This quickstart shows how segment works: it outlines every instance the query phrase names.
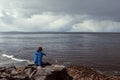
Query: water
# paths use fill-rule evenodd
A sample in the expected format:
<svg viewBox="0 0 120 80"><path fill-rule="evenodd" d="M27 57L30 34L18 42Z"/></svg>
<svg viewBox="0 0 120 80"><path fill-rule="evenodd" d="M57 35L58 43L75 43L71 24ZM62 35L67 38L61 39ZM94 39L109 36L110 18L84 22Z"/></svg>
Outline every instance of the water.
<svg viewBox="0 0 120 80"><path fill-rule="evenodd" d="M29 61L28 60L32 61L33 59L33 55L36 50L36 49L38 46L42 46L44 50L44 51L47 55L48 56L43 58L45 59L43 60L52 62L57 61L60 63L68 65L72 64L75 65L82 65L95 67L96 69L112 71L120 71L119 66L120 68L120 34L115 34L111 33L107 34L103 33L104 34L92 33L94 34L84 33L85 34L79 33L74 34L72 33L65 34L59 33L60 34L46 33L41 33L33 34L35 33L19 34L21 33L17 34L13 33L15 34L0 34L0 56L1 54L0 60L0 64L14 63L18 63L18 61L25 60ZM12 56L12 58L10 57L11 58L2 55L4 54L5 55ZM16 59L18 60L15 60Z"/></svg>

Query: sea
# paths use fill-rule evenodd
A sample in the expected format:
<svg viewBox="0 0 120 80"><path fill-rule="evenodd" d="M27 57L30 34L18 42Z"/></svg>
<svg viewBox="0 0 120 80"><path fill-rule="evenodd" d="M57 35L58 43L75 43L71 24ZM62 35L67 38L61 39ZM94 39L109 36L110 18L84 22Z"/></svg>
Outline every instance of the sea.
<svg viewBox="0 0 120 80"><path fill-rule="evenodd" d="M46 53L47 57L46 55L43 59L43 61L51 63L56 63L66 65L67 65L86 66L91 67L100 71L104 71L109 72L116 74L120 73L120 33L82 33L76 32L78 33L72 32L74 33L66 32L67 33L61 32L2 32L4 33L0 33L0 65L9 64L18 64L22 62L27 62L33 61L34 53L36 51L37 47L42 46L43 48L43 52Z"/></svg>

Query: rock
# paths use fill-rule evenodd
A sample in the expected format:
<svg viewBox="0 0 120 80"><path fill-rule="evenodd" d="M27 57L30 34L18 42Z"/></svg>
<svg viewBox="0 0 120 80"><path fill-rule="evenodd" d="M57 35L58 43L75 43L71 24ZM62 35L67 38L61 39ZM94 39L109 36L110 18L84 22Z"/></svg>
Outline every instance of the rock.
<svg viewBox="0 0 120 80"><path fill-rule="evenodd" d="M67 74L67 70L66 70L65 66L57 65L50 65L52 66L47 66L43 68L42 68L36 72L37 73L33 76L35 80L72 80L68 78L71 77Z"/></svg>
<svg viewBox="0 0 120 80"><path fill-rule="evenodd" d="M26 69L25 68L24 73L27 75L31 74L33 70L30 68Z"/></svg>
<svg viewBox="0 0 120 80"><path fill-rule="evenodd" d="M72 80L72 77L68 76L70 75L68 74L66 69L64 69L60 71L55 71L51 74L45 77L47 78L44 80Z"/></svg>
<svg viewBox="0 0 120 80"><path fill-rule="evenodd" d="M18 68L14 67L6 67L0 68L0 75L1 73L0 78L2 80L6 79L7 80L71 80L70 76L67 74L67 70L66 70L65 66L59 65L48 65L48 62L46 66L46 64L42 67L38 67L31 64L27 66L23 67L16 67Z"/></svg>
<svg viewBox="0 0 120 80"><path fill-rule="evenodd" d="M112 76L108 76L98 72L95 70L87 67L81 66L72 66L66 67L62 65L45 65L41 67L34 66L33 64L29 64L29 65L22 67L17 67L13 66L3 67L0 68L0 80L120 80L120 77Z"/></svg>
<svg viewBox="0 0 120 80"><path fill-rule="evenodd" d="M102 74L98 72L93 69L87 67L81 66L69 66L68 68L67 66L67 71L69 75L74 79L72 80L120 80L120 77L113 76L109 76Z"/></svg>
<svg viewBox="0 0 120 80"><path fill-rule="evenodd" d="M11 75L17 75L19 73L15 70L12 70L11 73Z"/></svg>
<svg viewBox="0 0 120 80"><path fill-rule="evenodd" d="M26 76L22 75L17 75L12 78L16 79L25 79Z"/></svg>

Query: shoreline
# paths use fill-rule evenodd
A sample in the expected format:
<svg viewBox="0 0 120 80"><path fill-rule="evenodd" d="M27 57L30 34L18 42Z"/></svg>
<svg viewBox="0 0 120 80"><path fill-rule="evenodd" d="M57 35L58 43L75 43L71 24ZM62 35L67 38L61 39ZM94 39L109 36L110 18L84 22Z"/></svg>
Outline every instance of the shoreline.
<svg viewBox="0 0 120 80"><path fill-rule="evenodd" d="M80 80L78 79L82 80L80 79L85 80L107 80L105 79L110 80L120 80L120 76L111 75L103 73L102 72L90 67L82 66L74 66L72 65L66 66L58 64L54 64L46 63L42 66L44 67L41 67L41 71L44 72L39 74L39 75L46 74L44 77L49 78L47 77L50 69L50 72L51 70L50 75L51 75L55 77L57 75L53 74L54 72L56 70L60 70L60 74L59 72L55 74L59 74L62 78L64 76L61 74L65 74L67 78L68 76L69 76L73 78L74 79L73 80ZM0 67L0 76L1 80L4 80L1 78L8 78L9 75L9 78L14 78L14 80L18 80L17 79L22 80L26 80L26 79L26 75L28 79L27 80L33 80L33 79L29 77L31 73L35 71L33 70L37 70L37 67L32 64L28 64L28 65L19 66L13 65L6 66L4 67ZM21 73L18 74L19 70L20 68ZM51 69L56 69L52 72ZM15 79L16 75L19 78ZM24 79L22 79L21 79L21 76L24 77ZM61 69L61 68L64 70L63 72ZM35 78L34 75L33 76L32 74L33 78ZM8 80L12 80L10 79L5 79ZM27 72L24 71L28 70L27 71ZM39 78L41 77L39 76L38 76ZM72 80L73 79L71 79L68 80L71 80ZM39 73L34 73L37 74ZM57 79L52 79L55 80ZM44 71L45 69L46 71ZM8 72L9 70L9 74ZM45 72L47 71L47 73ZM36 78L35 80L37 80ZM45 80L47 80L46 78Z"/></svg>
<svg viewBox="0 0 120 80"><path fill-rule="evenodd" d="M120 77L120 71L118 70L119 71L115 70L106 69L108 70L104 69L106 68L102 69L100 66L99 68L95 66L82 65L78 65L66 64L61 63L57 62L59 63L52 62L48 63L47 61L47 64L60 65L62 65L66 67L72 67L70 66L74 67L78 67L76 68L82 67L86 67L91 69L99 73L102 73L103 75L112 76ZM28 65L33 64L33 62L27 63L29 62L24 61L23 62L15 63L8 64L0 65L0 68L3 67L15 66L16 67L24 67ZM45 61L45 63L46 63L46 62Z"/></svg>

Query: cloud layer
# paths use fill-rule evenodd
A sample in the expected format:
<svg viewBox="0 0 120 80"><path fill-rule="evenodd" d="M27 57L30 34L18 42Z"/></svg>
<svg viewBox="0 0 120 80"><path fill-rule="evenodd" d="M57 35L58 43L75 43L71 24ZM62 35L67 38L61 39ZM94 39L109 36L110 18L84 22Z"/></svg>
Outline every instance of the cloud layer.
<svg viewBox="0 0 120 80"><path fill-rule="evenodd" d="M0 31L38 31L46 31L65 32L120 32L120 24L119 20L120 16L119 14L120 4L119 6L120 1L116 0L74 0L75 1L71 0L1 0L0 7Z"/></svg>

